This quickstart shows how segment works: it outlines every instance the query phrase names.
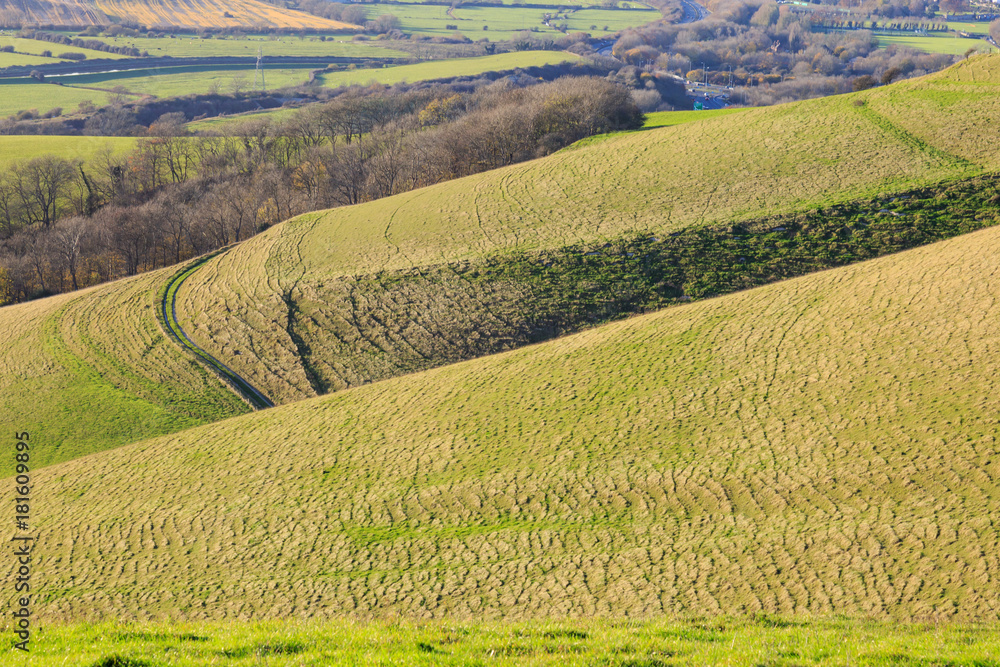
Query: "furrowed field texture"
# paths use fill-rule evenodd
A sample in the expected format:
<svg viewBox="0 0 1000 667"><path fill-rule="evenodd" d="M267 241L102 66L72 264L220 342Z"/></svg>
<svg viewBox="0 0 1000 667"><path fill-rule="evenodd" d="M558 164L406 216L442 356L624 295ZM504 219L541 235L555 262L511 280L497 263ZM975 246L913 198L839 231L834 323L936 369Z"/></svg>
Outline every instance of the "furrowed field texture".
<svg viewBox="0 0 1000 667"><path fill-rule="evenodd" d="M597 619L516 623L435 621L429 622L286 621L282 622L114 623L46 627L32 650L31 667L115 665L167 665L182 667L210 664L231 667L266 664L307 666L410 665L484 666L662 667L669 665L726 665L732 667L756 667L760 665L831 666L946 665L950 667L984 667L1000 650L1000 631L986 625L929 622L903 625L858 618L803 621L759 615L753 618L713 618L622 622Z"/></svg>
<svg viewBox="0 0 1000 667"><path fill-rule="evenodd" d="M177 295L177 319L195 342L280 404L514 347L609 319L572 296L554 311L533 313L542 336L524 336L506 318L529 292L522 275L536 270L530 263L506 263L494 272L498 255L553 252L563 267L569 246L602 244L629 234L648 240L696 229L873 196L998 168L991 129L999 118L997 58L978 57L940 75L855 95L758 110L626 135L533 162L432 187L356 207L307 215L276 227L206 262L181 285ZM158 322L159 292L173 273L167 270L55 299L0 309L0 330L12 332L0 346L2 412L26 427L50 429L36 462L54 462L244 412L250 408L169 339ZM621 314L663 307L663 298L615 305ZM672 296L696 299L713 291L703 287ZM433 290L411 281L422 274L434 278Z"/></svg>
<svg viewBox="0 0 1000 667"><path fill-rule="evenodd" d="M1000 465L996 441L1000 396L994 389L1000 356L1000 228L995 227L918 249L614 323L573 336L246 415L36 470L33 477L38 543L36 614L39 620L280 618L338 616L491 619L747 614L798 616L853 614L875 619L996 621L1000 611Z"/></svg>
<svg viewBox="0 0 1000 667"><path fill-rule="evenodd" d="M276 402L285 402L394 375L461 358L465 339L455 341L444 322L463 322L463 312L491 303L525 297L506 287L497 294L468 285L467 275L452 275L433 300L395 288L388 276L448 264L482 265L497 252L552 250L574 244L610 242L627 233L673 234L687 228L726 224L890 192L1000 168L993 129L1000 118L1000 57L982 56L935 76L858 94L754 110L699 122L617 136L540 160L423 189L355 207L304 216L273 229L212 260L181 286L177 303L180 322L199 345L226 362ZM393 327L396 322L411 322L410 329ZM432 318L434 327L415 323Z"/></svg>
<svg viewBox="0 0 1000 667"><path fill-rule="evenodd" d="M254 0L170 0L166 2L155 2L147 0L99 0L92 2L81 0L31 0L16 5L18 10L25 13L31 22L43 25L77 26L106 25L127 20L155 29L168 27L207 28L240 27L250 28L263 26L323 30L353 30L357 27Z"/></svg>

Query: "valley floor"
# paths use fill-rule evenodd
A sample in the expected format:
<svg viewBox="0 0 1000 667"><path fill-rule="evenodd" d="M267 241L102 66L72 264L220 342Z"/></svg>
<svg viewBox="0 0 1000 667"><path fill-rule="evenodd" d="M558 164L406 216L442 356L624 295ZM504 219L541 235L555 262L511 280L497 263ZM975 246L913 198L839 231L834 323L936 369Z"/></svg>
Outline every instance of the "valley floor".
<svg viewBox="0 0 1000 667"><path fill-rule="evenodd" d="M591 620L513 624L432 622L427 624L336 621L237 622L164 625L76 625L45 628L31 642L31 665L136 666L140 665L595 665L645 667L676 665L787 666L823 665L1000 666L1000 627L925 621L920 623L893 624L865 619L830 618L807 621L773 617L753 617L650 622Z"/></svg>

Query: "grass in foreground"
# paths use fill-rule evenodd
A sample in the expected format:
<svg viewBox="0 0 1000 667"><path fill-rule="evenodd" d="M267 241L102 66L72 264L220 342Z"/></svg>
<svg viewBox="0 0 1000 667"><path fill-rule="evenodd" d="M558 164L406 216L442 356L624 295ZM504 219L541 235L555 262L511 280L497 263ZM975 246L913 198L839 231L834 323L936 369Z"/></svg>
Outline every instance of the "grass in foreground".
<svg viewBox="0 0 1000 667"><path fill-rule="evenodd" d="M116 665L134 667L214 665L233 667L256 665L486 665L648 667L682 665L859 667L909 667L946 665L950 667L993 667L1000 652L1000 628L990 625L919 623L899 625L863 619L791 619L762 617L752 618L713 618L690 620L626 621L584 620L506 624L494 623L313 621L78 625L49 627L36 636L29 664L11 649L10 657L33 667Z"/></svg>

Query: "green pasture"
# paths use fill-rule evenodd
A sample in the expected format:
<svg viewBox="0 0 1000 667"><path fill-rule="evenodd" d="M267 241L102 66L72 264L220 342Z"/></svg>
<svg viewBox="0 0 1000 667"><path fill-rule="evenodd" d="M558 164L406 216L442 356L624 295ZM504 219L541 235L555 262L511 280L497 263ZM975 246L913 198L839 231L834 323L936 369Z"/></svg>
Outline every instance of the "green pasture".
<svg viewBox="0 0 1000 667"><path fill-rule="evenodd" d="M54 63L64 62L57 58L46 57L38 55L28 55L17 53L0 52L0 68L15 66L30 65L30 66Z"/></svg>
<svg viewBox="0 0 1000 667"><path fill-rule="evenodd" d="M50 154L71 160L86 163L101 155L110 147L113 152L120 153L128 150L135 145L136 139L121 137L69 136L31 136L7 135L0 137L0 170L6 169L12 163Z"/></svg>
<svg viewBox="0 0 1000 667"><path fill-rule="evenodd" d="M663 619L644 621L573 620L507 624L494 621L468 622L436 622L290 621L274 622L79 624L46 627L33 638L30 664L34 667L113 665L169 665L180 667L211 664L226 667L263 664L309 666L345 665L558 666L664 667L671 665L725 665L736 667L765 665L852 666L946 665L950 667L982 667L996 664L991 657L1000 652L1000 632L995 625L916 623L900 625L869 619L791 619L762 616L737 618ZM11 662L23 663L24 657L5 647Z"/></svg>
<svg viewBox="0 0 1000 667"><path fill-rule="evenodd" d="M16 80L0 80L0 117L5 117L23 110L36 110L43 113L55 108L61 108L64 114L74 111L81 102L89 101L98 106L108 103L109 94L103 91L56 85L51 83L25 82L31 79L18 79Z"/></svg>
<svg viewBox="0 0 1000 667"><path fill-rule="evenodd" d="M983 39L970 39L947 33L932 33L925 35L908 34L888 35L877 35L879 46L884 48L892 44L911 48L930 53L939 53L953 55L964 55L970 48L977 49L982 52L995 52L997 49Z"/></svg>
<svg viewBox="0 0 1000 667"><path fill-rule="evenodd" d="M958 21L950 20L945 23L950 30L962 31L967 33L986 36L989 32L990 21Z"/></svg>
<svg viewBox="0 0 1000 667"><path fill-rule="evenodd" d="M177 35L172 38L124 37L98 37L102 41L110 44L132 47L147 51L150 56L194 57L255 56L260 48L265 57L272 56L318 56L367 58L410 57L406 53L382 47L376 42L355 42L341 35L321 41L319 36L288 36L252 35L240 38L220 35L207 39L192 35Z"/></svg>
<svg viewBox="0 0 1000 667"><path fill-rule="evenodd" d="M16 51L22 54L39 55L44 51L51 51L54 56L66 52L73 52L86 54L88 60L103 59L120 59L129 57L121 55L49 42L41 40L26 39L3 34L0 38L0 48L7 46L13 46ZM53 61L60 61L56 57Z"/></svg>
<svg viewBox="0 0 1000 667"><path fill-rule="evenodd" d="M132 94L165 97L210 93L213 89L221 93L231 93L237 90L250 90L253 86L255 71L254 67L240 66L218 66L163 68L155 70L139 70L115 73L86 75L60 78L67 87L100 89L109 90L121 86ZM309 74L317 66L295 67L264 66L265 83L268 90L304 85L308 80Z"/></svg>
<svg viewBox="0 0 1000 667"><path fill-rule="evenodd" d="M376 82L389 85L402 82L412 82L460 76L473 76L487 72L511 70L521 67L540 66L578 60L579 56L568 52L558 51L522 51L475 58L451 59L376 69L358 69L324 73L316 77L324 86L331 87Z"/></svg>
<svg viewBox="0 0 1000 667"><path fill-rule="evenodd" d="M556 14L556 10L535 7L481 6L464 6L453 9L450 16L448 6L405 3L364 4L369 20L383 14L391 14L399 17L402 31L432 35L452 35L456 30L445 27L451 25L457 26L457 31L474 40L486 37L494 41L508 39L525 30L532 30L539 36L557 37L561 34L553 27L543 25L544 14ZM551 24L567 23L570 31L582 31L600 35L614 32L630 27L636 27L658 20L662 17L659 11L648 9L637 9L629 11L596 9L585 9L577 11L569 11L566 18L553 18Z"/></svg>
<svg viewBox="0 0 1000 667"><path fill-rule="evenodd" d="M223 131L227 128L249 119L260 119L265 118L273 122L279 122L287 120L299 112L300 108L279 108L262 111L210 118L191 122L186 125L187 129L192 132L197 132L206 130L217 131Z"/></svg>
<svg viewBox="0 0 1000 667"><path fill-rule="evenodd" d="M517 68L559 63L579 59L576 55L566 52L542 51L524 51L474 58L452 59L391 67L329 71L317 76L317 80L326 87L335 87L375 82L388 85L403 82L415 82L457 76L472 76L493 71L503 71ZM297 113L298 109L283 108L253 113L206 119L189 123L188 127L191 131L208 130L219 131L250 118L267 118L273 121L283 121Z"/></svg>

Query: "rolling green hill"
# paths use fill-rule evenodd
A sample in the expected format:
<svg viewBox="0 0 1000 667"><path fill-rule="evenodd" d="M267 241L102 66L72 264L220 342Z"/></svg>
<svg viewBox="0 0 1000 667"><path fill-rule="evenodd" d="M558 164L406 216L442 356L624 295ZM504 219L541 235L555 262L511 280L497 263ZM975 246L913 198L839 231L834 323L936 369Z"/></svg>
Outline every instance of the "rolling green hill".
<svg viewBox="0 0 1000 667"><path fill-rule="evenodd" d="M279 403L474 356L479 350L493 352L524 342L519 317L503 305L526 300L523 285L514 281L487 283L469 279L519 252L542 254L573 246L618 244L624 235L645 234L657 238L689 228L723 226L793 211L822 210L839 203L998 169L1000 157L992 148L992 123L1000 118L1000 57L977 57L938 75L856 94L747 111L700 122L613 137L539 160L410 192L364 205L304 216L275 228L213 260L185 283L178 296L178 317L197 343L236 369ZM412 282L433 273L430 287Z"/></svg>
<svg viewBox="0 0 1000 667"><path fill-rule="evenodd" d="M859 94L757 110L607 139L540 160L431 187L363 205L307 215L278 226L210 260L182 283L177 294L177 317L193 340L280 404L543 340L621 317L905 248L994 223L993 182L968 180L1000 166L992 144L994 123L1000 119L1000 57L979 57L941 74ZM250 409L166 336L157 319L161 291L174 271L168 269L58 298L0 309L0 329L9 333L0 344L0 405L11 427L45 433L34 462L44 465L238 414ZM922 205L888 214L890 193L904 194ZM729 255L691 253L702 248L730 247Z"/></svg>
<svg viewBox="0 0 1000 667"><path fill-rule="evenodd" d="M641 617L678 614L862 615L869 618L998 620L1000 473L997 445L1000 284L1000 228L993 228L903 253L630 319L546 343L320 397L96 454L34 472L39 552L39 619L141 618L234 619L316 616L492 618Z"/></svg>

